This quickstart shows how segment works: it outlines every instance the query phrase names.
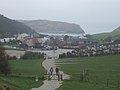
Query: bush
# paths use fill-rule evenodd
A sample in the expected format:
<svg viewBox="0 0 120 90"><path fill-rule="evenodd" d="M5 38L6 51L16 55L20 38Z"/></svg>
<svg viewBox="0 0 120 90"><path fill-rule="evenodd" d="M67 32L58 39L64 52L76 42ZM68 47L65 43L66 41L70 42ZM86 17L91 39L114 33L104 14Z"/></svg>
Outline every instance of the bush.
<svg viewBox="0 0 120 90"><path fill-rule="evenodd" d="M15 56L11 56L7 55L8 60L16 60L18 58Z"/></svg>
<svg viewBox="0 0 120 90"><path fill-rule="evenodd" d="M0 74L6 74L4 75L10 74L11 68L10 68L7 55L6 55L3 47L1 45L0 48Z"/></svg>
<svg viewBox="0 0 120 90"><path fill-rule="evenodd" d="M72 58L77 57L79 56L72 51L72 53L70 52L65 53L61 54L59 54L59 58Z"/></svg>
<svg viewBox="0 0 120 90"><path fill-rule="evenodd" d="M21 55L21 59L37 59L44 58L45 53L44 55L44 53L36 52L25 52L25 53L22 57Z"/></svg>

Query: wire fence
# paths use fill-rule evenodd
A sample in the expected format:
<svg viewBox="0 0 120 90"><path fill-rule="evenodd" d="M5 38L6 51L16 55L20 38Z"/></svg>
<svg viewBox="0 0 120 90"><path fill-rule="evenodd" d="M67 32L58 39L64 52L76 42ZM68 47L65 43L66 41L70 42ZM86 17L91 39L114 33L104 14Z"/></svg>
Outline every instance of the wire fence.
<svg viewBox="0 0 120 90"><path fill-rule="evenodd" d="M96 77L91 77L88 75L81 73L83 74L79 74L80 77L80 81L84 81L94 85L95 87L99 87L103 88L103 90L120 90L120 80L118 79L119 80L109 79L103 79L101 80ZM104 89L106 88L107 88L109 89ZM77 76L78 76L78 75L77 74Z"/></svg>
<svg viewBox="0 0 120 90"><path fill-rule="evenodd" d="M89 82L90 83L97 87L98 86L102 87L103 88L111 88L113 90L120 90L120 80L115 80L117 81L110 79L104 79L104 81L102 82L96 79L92 80L94 79L90 79Z"/></svg>

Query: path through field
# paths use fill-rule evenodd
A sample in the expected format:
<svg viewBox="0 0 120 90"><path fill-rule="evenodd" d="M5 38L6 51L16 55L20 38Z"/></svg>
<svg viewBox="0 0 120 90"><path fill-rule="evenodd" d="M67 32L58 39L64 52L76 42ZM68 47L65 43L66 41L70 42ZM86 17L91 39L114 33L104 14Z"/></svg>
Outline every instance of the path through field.
<svg viewBox="0 0 120 90"><path fill-rule="evenodd" d="M42 64L44 68L48 71L50 68L51 67L55 68L56 67L55 64L55 58L59 58L58 57L60 53L66 52L69 50L57 50L55 51L49 51L44 53L46 53L46 57L52 57L52 59L48 59L44 60ZM61 86L63 81L53 80L51 80L47 81L49 80L45 80L43 85L42 86L38 88L34 88L30 90L54 90L60 87ZM59 71L61 72L59 73L63 75L63 79L68 79L71 77L68 75L63 73L63 71Z"/></svg>

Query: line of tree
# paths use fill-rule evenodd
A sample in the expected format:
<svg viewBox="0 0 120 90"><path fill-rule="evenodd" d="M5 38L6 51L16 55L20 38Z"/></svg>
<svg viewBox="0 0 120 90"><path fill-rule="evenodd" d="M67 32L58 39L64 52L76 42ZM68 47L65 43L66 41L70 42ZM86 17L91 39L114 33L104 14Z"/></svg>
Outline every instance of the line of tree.
<svg viewBox="0 0 120 90"><path fill-rule="evenodd" d="M5 52L5 50L0 44L0 74L5 74L6 75L11 73L11 69L9 63L8 58Z"/></svg>
<svg viewBox="0 0 120 90"><path fill-rule="evenodd" d="M22 57L21 55L21 59L37 59L44 58L44 55L46 54L38 52L32 52L28 51L26 52L25 53Z"/></svg>
<svg viewBox="0 0 120 90"><path fill-rule="evenodd" d="M73 58L78 57L73 50L72 52L62 53L64 54L59 54L59 58Z"/></svg>

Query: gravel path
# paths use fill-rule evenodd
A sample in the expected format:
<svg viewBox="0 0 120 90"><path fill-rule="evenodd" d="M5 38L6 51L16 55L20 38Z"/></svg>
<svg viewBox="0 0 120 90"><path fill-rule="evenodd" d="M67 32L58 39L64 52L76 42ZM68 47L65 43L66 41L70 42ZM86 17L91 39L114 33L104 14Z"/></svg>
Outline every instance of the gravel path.
<svg viewBox="0 0 120 90"><path fill-rule="evenodd" d="M41 87L37 88L30 89L33 90L54 90L58 88L62 85L63 81L53 80L48 80L50 81L46 80L45 80L43 85ZM48 71L50 67L51 67L55 68L56 66L55 67L55 62L54 58L57 56L59 55L57 54L60 54L59 50L57 53L57 51L55 52L51 52L47 53L47 57L50 57L48 56L52 57L52 59L48 59L44 60L42 64L44 68ZM63 71L59 71L61 72L59 73L63 75L63 79L68 79L71 77L68 75L63 73ZM62 53L64 52L61 52L61 54ZM66 51L66 50L65 49L65 51ZM53 73L54 73L54 72L53 71Z"/></svg>

